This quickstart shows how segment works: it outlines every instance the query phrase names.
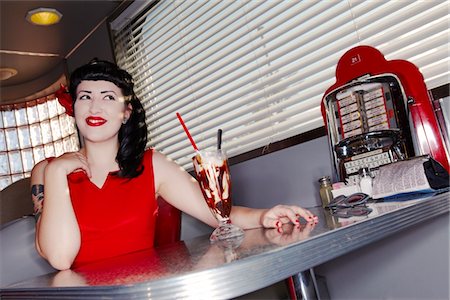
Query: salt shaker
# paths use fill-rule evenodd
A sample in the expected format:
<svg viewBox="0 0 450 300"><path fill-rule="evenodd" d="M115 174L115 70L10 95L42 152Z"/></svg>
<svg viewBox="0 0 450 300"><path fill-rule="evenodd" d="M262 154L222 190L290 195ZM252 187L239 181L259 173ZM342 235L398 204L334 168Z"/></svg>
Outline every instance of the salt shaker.
<svg viewBox="0 0 450 300"><path fill-rule="evenodd" d="M359 183L361 192L366 194L370 196L371 198L372 194L372 179L370 171L368 167L366 167L359 170L359 179L360 179Z"/></svg>
<svg viewBox="0 0 450 300"><path fill-rule="evenodd" d="M329 176L325 176L323 177L322 177L318 180L320 184L320 189L319 191L322 202L322 206L325 207L330 203L333 198L332 191L332 186L331 181Z"/></svg>

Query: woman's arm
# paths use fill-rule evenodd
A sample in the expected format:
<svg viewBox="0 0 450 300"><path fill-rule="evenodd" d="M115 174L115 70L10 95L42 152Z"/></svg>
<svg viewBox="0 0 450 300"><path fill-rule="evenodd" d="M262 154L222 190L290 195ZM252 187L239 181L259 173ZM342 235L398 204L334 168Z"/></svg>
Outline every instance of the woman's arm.
<svg viewBox="0 0 450 300"><path fill-rule="evenodd" d="M213 227L217 227L217 222L209 210L204 199L197 181L182 168L159 152L155 151L153 157L153 162L155 177L155 184L156 192L175 207ZM268 228L279 227L283 224L291 222L298 223L298 218L302 217L309 222L314 222L318 219L307 210L301 208L297 206L278 205L270 209L256 209L237 206L233 206L230 216L234 224L244 229L254 228L263 226Z"/></svg>
<svg viewBox="0 0 450 300"><path fill-rule="evenodd" d="M60 270L69 269L71 266L80 248L80 233L76 218L73 209L68 188L67 175L77 169L88 169L87 164L83 156L79 153L68 153L56 158L49 163L44 163L36 165L32 172L32 190L41 191L41 195L38 193L37 197L43 197L43 201L42 213L37 222L36 233L36 247L41 255L48 260L53 267Z"/></svg>
<svg viewBox="0 0 450 300"><path fill-rule="evenodd" d="M37 251L41 256L45 257L40 248L37 236L38 229L40 222L40 217L42 213L43 208L44 192L44 174L45 168L49 162L47 160L43 160L34 166L31 173L31 192L32 200L34 207L34 214L36 221L36 228L35 243Z"/></svg>
<svg viewBox="0 0 450 300"><path fill-rule="evenodd" d="M162 197L168 202L180 210L192 216L213 227L217 227L217 222L209 210L207 206L197 182L193 177L177 164L162 154L154 150L153 157L153 161L155 188L157 194Z"/></svg>

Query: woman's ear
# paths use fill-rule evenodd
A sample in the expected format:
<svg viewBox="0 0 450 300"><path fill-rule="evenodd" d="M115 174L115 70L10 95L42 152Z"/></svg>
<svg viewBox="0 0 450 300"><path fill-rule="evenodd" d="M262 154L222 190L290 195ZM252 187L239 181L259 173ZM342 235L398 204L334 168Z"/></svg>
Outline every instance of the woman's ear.
<svg viewBox="0 0 450 300"><path fill-rule="evenodd" d="M128 103L124 114L124 117L127 121L130 117L133 109L131 103Z"/></svg>

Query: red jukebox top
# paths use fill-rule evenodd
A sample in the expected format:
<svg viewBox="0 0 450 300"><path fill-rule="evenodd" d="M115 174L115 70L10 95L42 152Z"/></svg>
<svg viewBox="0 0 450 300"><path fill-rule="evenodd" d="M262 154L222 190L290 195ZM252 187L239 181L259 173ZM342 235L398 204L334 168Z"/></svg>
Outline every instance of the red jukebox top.
<svg viewBox="0 0 450 300"><path fill-rule="evenodd" d="M158 207L155 197L154 176L152 162L152 149L145 152L143 160L144 170L142 174L132 179L117 177L110 173L101 189L91 182L84 172L77 172L68 175L68 181L73 208L81 231L81 247L72 267L77 267L83 264L154 247L155 223Z"/></svg>

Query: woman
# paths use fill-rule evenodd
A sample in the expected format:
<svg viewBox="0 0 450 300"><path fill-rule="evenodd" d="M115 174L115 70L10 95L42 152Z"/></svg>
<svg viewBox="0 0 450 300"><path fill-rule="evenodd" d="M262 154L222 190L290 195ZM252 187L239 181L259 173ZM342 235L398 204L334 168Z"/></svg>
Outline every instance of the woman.
<svg viewBox="0 0 450 300"><path fill-rule="evenodd" d="M76 124L85 143L78 152L66 153L57 158L44 160L33 168L31 180L33 200L38 217L36 233L36 246L38 251L54 268L62 270L103 259L153 247L155 216L157 212L156 198L160 196L182 211L212 226L218 224L205 204L197 182L186 172L159 152L151 149L145 150L147 135L144 109L134 93L132 76L112 63L96 60L75 70L71 76L69 90L72 99ZM310 212L299 207L278 205L271 209L253 209L235 206L232 211L231 218L233 223L243 228L266 227L278 227L287 222L299 223L299 216L312 223L318 220Z"/></svg>

